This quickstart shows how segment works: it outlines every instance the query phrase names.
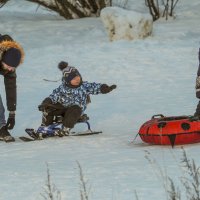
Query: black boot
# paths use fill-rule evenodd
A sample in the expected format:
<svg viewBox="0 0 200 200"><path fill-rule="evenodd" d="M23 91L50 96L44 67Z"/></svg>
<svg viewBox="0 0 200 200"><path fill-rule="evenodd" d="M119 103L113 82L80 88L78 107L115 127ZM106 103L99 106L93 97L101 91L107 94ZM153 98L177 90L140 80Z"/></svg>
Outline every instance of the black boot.
<svg viewBox="0 0 200 200"><path fill-rule="evenodd" d="M0 140L7 142L14 142L15 141L14 137L12 137L6 127L7 126L3 126L0 130Z"/></svg>
<svg viewBox="0 0 200 200"><path fill-rule="evenodd" d="M194 121L199 121L200 120L200 116L196 115L191 115L193 116L188 116L189 121L193 122Z"/></svg>
<svg viewBox="0 0 200 200"><path fill-rule="evenodd" d="M194 114L194 115L188 117L189 121L199 121L200 119L200 100L196 108L196 110Z"/></svg>

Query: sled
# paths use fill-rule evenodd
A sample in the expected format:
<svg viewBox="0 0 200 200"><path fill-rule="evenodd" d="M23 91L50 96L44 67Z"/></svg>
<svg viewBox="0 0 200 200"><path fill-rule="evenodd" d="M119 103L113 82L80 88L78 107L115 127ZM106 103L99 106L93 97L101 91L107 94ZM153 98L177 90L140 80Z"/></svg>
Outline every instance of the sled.
<svg viewBox="0 0 200 200"><path fill-rule="evenodd" d="M52 125L48 126L48 128L44 127L46 128L39 130L41 129L36 130L32 128L26 128L25 131L30 137L22 136L18 138L25 142L26 142L38 140L41 140L52 137L62 137L60 136L55 136L55 131L57 131L62 128L62 118L60 115L59 117L57 116ZM79 132L74 131L70 131L70 133L62 136L85 136L97 134L102 133L102 131L95 131L91 130L91 127L89 121L89 117L85 114L81 116L77 123L82 123L86 124L88 130Z"/></svg>
<svg viewBox="0 0 200 200"><path fill-rule="evenodd" d="M151 120L148 121L143 124L140 128L138 133L141 139L145 142L150 144L165 145L170 145L173 147L174 145L178 145L191 144L200 142L200 120L194 120L196 121L191 120L191 116L173 116L167 117L161 114L156 115L152 116Z"/></svg>

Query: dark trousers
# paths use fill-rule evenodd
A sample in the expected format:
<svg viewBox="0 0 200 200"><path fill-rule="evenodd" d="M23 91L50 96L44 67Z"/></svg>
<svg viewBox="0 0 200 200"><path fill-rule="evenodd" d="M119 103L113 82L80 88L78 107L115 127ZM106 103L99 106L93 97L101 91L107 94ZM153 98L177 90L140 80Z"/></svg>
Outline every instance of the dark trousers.
<svg viewBox="0 0 200 200"><path fill-rule="evenodd" d="M196 111L194 114L194 116L200 116L200 100L197 106Z"/></svg>
<svg viewBox="0 0 200 200"><path fill-rule="evenodd" d="M5 115L5 111L2 100L1 95L0 96L0 128L1 128L6 125Z"/></svg>
<svg viewBox="0 0 200 200"><path fill-rule="evenodd" d="M46 113L44 110L42 120L42 125L48 126L54 122L55 117L60 116L62 117L62 123L65 127L69 128L73 128L74 126L80 118L82 113L82 111L80 107L76 105L66 108L62 107L64 108L54 109L56 108L48 109L48 110Z"/></svg>

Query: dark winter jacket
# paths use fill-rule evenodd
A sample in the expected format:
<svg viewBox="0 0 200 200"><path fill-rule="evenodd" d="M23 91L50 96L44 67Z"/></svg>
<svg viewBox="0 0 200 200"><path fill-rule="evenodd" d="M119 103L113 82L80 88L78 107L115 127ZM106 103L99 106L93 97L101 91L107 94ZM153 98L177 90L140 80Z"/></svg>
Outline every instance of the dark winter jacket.
<svg viewBox="0 0 200 200"><path fill-rule="evenodd" d="M9 72L5 71L2 67L2 63L1 62L3 54L9 49L12 48L16 48L20 50L22 56L20 61L20 65L23 61L24 57L24 53L23 49L17 42L13 41L1 41L1 34L0 37L0 75L3 75L4 77L4 81L6 96L7 107L8 111L15 111L16 109L16 94L17 96L16 87L16 72Z"/></svg>

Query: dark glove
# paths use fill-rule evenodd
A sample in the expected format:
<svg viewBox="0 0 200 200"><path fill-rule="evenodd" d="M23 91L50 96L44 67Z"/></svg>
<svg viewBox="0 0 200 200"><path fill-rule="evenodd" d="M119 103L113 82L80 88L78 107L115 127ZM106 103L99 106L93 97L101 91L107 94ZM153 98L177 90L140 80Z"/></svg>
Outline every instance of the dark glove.
<svg viewBox="0 0 200 200"><path fill-rule="evenodd" d="M11 112L10 111L9 116L7 120L7 124L6 125L7 129L13 129L15 125L15 112Z"/></svg>
<svg viewBox="0 0 200 200"><path fill-rule="evenodd" d="M41 104L42 105L38 105L38 110L42 112L44 112L45 108L45 106Z"/></svg>
<svg viewBox="0 0 200 200"><path fill-rule="evenodd" d="M102 94L105 94L111 92L114 88L115 90L117 86L115 85L108 86L107 84L102 84L100 90Z"/></svg>

